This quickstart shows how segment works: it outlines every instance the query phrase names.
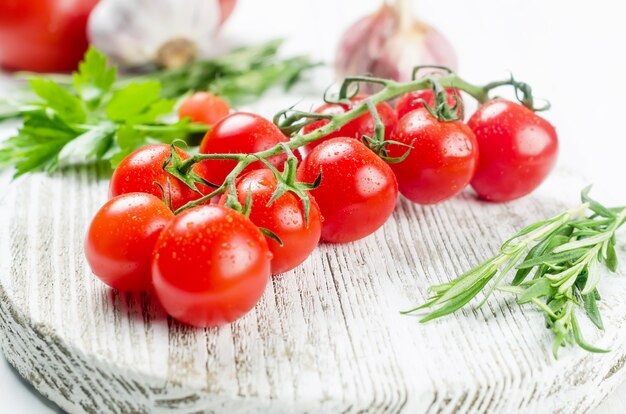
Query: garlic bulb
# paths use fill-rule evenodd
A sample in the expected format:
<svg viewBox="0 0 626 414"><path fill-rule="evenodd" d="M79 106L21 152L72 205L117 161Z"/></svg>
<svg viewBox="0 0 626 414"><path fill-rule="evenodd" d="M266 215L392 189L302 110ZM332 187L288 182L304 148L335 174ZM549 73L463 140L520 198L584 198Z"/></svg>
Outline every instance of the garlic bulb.
<svg viewBox="0 0 626 414"><path fill-rule="evenodd" d="M211 53L212 40L223 22L232 11L236 0L101 0L91 13L88 24L88 35L91 43L118 64L133 67L154 64L165 67L179 67L199 57L206 57Z"/></svg>
<svg viewBox="0 0 626 414"><path fill-rule="evenodd" d="M224 23L228 18L231 15L236 3L236 0L219 0L221 11L221 16L220 25Z"/></svg>
<svg viewBox="0 0 626 414"><path fill-rule="evenodd" d="M457 60L453 48L443 35L429 25L415 19L412 13L410 0L397 0L391 5L386 1L377 12L358 21L345 32L337 52L336 69L340 77L355 75L368 75L406 81L411 79L413 68L419 65L442 65L456 70Z"/></svg>

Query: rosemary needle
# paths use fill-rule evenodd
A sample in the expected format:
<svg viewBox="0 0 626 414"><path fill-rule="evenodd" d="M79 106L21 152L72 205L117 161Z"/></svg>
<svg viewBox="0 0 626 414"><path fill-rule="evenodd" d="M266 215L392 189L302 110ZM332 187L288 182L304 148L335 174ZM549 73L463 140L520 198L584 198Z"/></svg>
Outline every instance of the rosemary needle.
<svg viewBox="0 0 626 414"><path fill-rule="evenodd" d="M401 313L406 314L426 310L430 310L420 321L425 322L453 313L466 305L493 280L491 286L487 291L481 306L495 289L516 295L519 304L531 303L545 315L547 327L554 332L553 353L556 359L560 347L575 344L590 352L608 352L589 344L583 339L577 318L576 309L583 309L589 318L598 329L604 329L597 303L600 298L597 287L602 275L602 264L614 273L617 268L617 256L615 250L616 232L626 221L626 208L607 208L589 197L589 186L581 194L582 204L578 207L546 220L535 223L523 229L503 244L498 254L450 281L430 288L432 295L424 305ZM501 286L503 279L513 269L517 270L509 286Z"/></svg>

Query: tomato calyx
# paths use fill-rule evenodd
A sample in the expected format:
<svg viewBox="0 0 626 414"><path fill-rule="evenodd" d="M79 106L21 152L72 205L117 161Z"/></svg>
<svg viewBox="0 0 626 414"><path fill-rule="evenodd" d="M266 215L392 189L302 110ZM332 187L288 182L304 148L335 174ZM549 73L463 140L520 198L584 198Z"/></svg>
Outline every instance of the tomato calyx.
<svg viewBox="0 0 626 414"><path fill-rule="evenodd" d="M273 173L277 183L276 189L267 204L268 207L287 192L291 192L301 199L303 206L305 222L305 226L308 228L311 202L308 192L317 188L321 183L322 179L322 175L321 171L315 180L311 183L298 182L296 176L298 165L298 159L290 148L286 144L281 143L284 151L287 155L287 159L285 162L283 172L278 171L274 166L264 159L259 158L268 169Z"/></svg>
<svg viewBox="0 0 626 414"><path fill-rule="evenodd" d="M448 101L448 92L435 77L427 77L428 80L432 86L433 93L435 102L433 106L429 105L423 98L416 99L413 103L414 104L420 103L432 116L442 122L449 122L462 121L464 118L464 106L463 101L459 95L457 90L453 88L453 94L454 104L450 105Z"/></svg>
<svg viewBox="0 0 626 414"><path fill-rule="evenodd" d="M362 136L362 142L378 156L388 163L398 163L404 161L408 156L412 148L412 143L408 145L399 141L389 140L385 140L385 126L375 105L370 99L366 99L368 109L371 114L375 124L374 133L372 137L365 135ZM399 157L390 157L386 147L390 144L407 147L407 150Z"/></svg>
<svg viewBox="0 0 626 414"><path fill-rule="evenodd" d="M298 159L293 152L285 143L281 143L284 153L287 155L282 174L277 168L264 158L256 157L261 162L270 170L276 180L276 188L266 204L269 207L277 200L287 192L291 192L299 198L302 202L303 210L305 221L305 227L308 229L311 206L311 202L308 192L318 187L321 182L321 172L313 183L304 183L296 181L296 175L298 164ZM227 184L226 198L224 205L241 213L249 218L252 208L252 191L248 191L246 195L246 200L243 206L239 200L239 196L237 188L236 180L230 179ZM267 237L275 241L282 247L284 243L278 235L267 228L259 227L259 230Z"/></svg>
<svg viewBox="0 0 626 414"><path fill-rule="evenodd" d="M281 247L285 246L281 238L276 234L270 230L266 228L262 227L258 227L262 234L278 243L280 247Z"/></svg>
<svg viewBox="0 0 626 414"><path fill-rule="evenodd" d="M174 140L171 145L171 152L169 157L164 160L162 169L181 181L191 189L200 194L203 193L198 189L197 184L201 184L213 188L217 188L220 187L208 181L192 170L194 164L186 162L175 149L187 144L181 140ZM162 186L159 187L163 190Z"/></svg>
<svg viewBox="0 0 626 414"><path fill-rule="evenodd" d="M251 191L247 191L245 204L242 206L238 199L236 185L229 185L229 191L226 199L225 206L241 213L246 217L250 219L250 215L252 208L253 200ZM268 237L276 242L282 247L284 244L281 238L277 234L266 228L258 226L258 228L264 236Z"/></svg>

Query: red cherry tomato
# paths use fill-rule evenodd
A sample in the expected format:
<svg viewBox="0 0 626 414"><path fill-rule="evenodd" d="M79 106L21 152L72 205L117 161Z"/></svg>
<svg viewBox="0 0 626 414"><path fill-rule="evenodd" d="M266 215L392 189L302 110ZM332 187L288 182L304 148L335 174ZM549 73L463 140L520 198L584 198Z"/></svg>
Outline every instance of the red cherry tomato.
<svg viewBox="0 0 626 414"><path fill-rule="evenodd" d="M306 154L310 153L317 145L326 140L337 137L349 137L361 140L362 135L373 136L375 129L375 122L369 112L345 124L338 130L328 135L324 138L313 142L302 147ZM397 117L392 107L384 101L376 106L379 115L385 127L385 139L389 139L395 127L397 121ZM340 104L330 104L326 103L318 108L313 112L321 114L334 115L344 113L351 109L350 105ZM329 120L320 120L307 126L302 130L305 135L327 124ZM363 101L369 95L358 95L351 99L352 105L356 105Z"/></svg>
<svg viewBox="0 0 626 414"><path fill-rule="evenodd" d="M555 165L558 152L558 139L554 127L547 121L522 105L502 99L496 99L481 106L469 120L468 124L475 134L478 142L480 155L477 169L471 184L478 196L486 200L498 202L510 201L528 194L541 184Z"/></svg>
<svg viewBox="0 0 626 414"><path fill-rule="evenodd" d="M289 139L273 123L258 115L245 112L236 112L221 119L204 137L200 146L200 153L206 154L217 153L254 153L268 149ZM235 160L206 160L199 164L203 171L203 177L213 184L220 185L237 164ZM281 170L286 158L285 154L281 154L267 159L270 163ZM247 167L246 171L265 167L258 160Z"/></svg>
<svg viewBox="0 0 626 414"><path fill-rule="evenodd" d="M163 231L157 241L153 255L152 273L154 289L161 303L169 315L182 322L199 327L218 326L238 319L254 307L261 297L270 277L270 266L271 256L264 236L250 220L240 213L222 206L204 205L184 211L175 217Z"/></svg>
<svg viewBox="0 0 626 414"><path fill-rule="evenodd" d="M0 65L11 70L23 70L43 72L57 72L70 71L76 69L88 46L86 31L87 18L98 0L2 0L0 4Z"/></svg>
<svg viewBox="0 0 626 414"><path fill-rule="evenodd" d="M143 147L128 155L116 168L111 178L109 192L111 198L125 193L140 192L148 193L160 198L162 197L162 191L154 182L159 183L166 192L166 199L171 199L172 207L175 210L190 201L200 198L202 194L195 192L182 182L162 169L163 162L171 155L171 147L167 144L152 144ZM210 192L210 188L203 185L198 185L198 189L203 193ZM182 150L176 148L182 159L186 159L190 156ZM198 172L199 167L195 166L194 171Z"/></svg>
<svg viewBox="0 0 626 414"><path fill-rule="evenodd" d="M462 191L472 179L478 160L478 146L475 136L468 126L459 121L442 122L433 117L426 109L422 108L408 113L399 121L392 139L413 146L407 158L401 162L390 164L397 178L400 192L413 202L421 204L433 204L450 198ZM392 144L387 147L389 157L400 157L407 151L407 147Z"/></svg>
<svg viewBox="0 0 626 414"><path fill-rule="evenodd" d="M152 195L143 193L131 193L121 195L110 200L96 213L89 228L85 245L85 252L87 260L93 272L97 276L106 284L116 289L124 291L143 291L151 289L151 277L150 272L152 252L158 237L163 228L174 218L173 214L161 200Z"/></svg>
<svg viewBox="0 0 626 414"><path fill-rule="evenodd" d="M401 96L396 103L396 111L399 120L408 113L421 108L425 108L423 102L419 101L421 99L431 108L435 106L435 99L433 89L426 89L422 90L414 91ZM447 102L448 106L453 107L456 103L455 90L451 88L446 88L447 96ZM460 106L457 110L457 115L461 114L461 109ZM461 99L460 92L456 91L459 100Z"/></svg>
<svg viewBox="0 0 626 414"><path fill-rule="evenodd" d="M311 253L319 242L321 231L321 218L319 208L314 198L310 196L310 205L308 226L306 225L302 201L291 192L286 193L274 201L271 205L267 205L277 187L277 182L272 172L268 169L253 170L239 179L237 183L237 194L240 203L244 206L249 192L252 199L252 206L249 218L257 226L270 230L281 239L283 246L267 236L268 245L273 256L271 266L273 275L286 272L301 264ZM224 194L219 203L224 205L228 194Z"/></svg>
<svg viewBox="0 0 626 414"><path fill-rule="evenodd" d="M227 102L220 98L212 94L204 92L197 92L192 95L183 102L178 111L179 119L190 118L193 123L200 123L208 125L213 125L221 119L229 114L230 108Z"/></svg>
<svg viewBox="0 0 626 414"><path fill-rule="evenodd" d="M304 160L298 168L297 177L300 182L313 182L322 173L321 185L311 192L318 204L324 219L321 239L330 242L348 242L360 239L372 233L384 224L393 211L397 200L398 190L396 179L390 167L363 144L353 138L333 138L317 146Z"/></svg>

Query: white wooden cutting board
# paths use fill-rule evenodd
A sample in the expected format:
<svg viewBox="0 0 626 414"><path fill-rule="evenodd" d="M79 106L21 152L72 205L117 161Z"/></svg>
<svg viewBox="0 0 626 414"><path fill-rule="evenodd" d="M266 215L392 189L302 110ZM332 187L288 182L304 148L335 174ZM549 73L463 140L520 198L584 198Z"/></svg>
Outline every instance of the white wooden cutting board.
<svg viewBox="0 0 626 414"><path fill-rule="evenodd" d="M29 383L68 412L261 412L284 413L348 412L463 413L583 413L595 406L626 377L626 280L611 275L600 287L606 332L600 336L587 326L588 338L598 345L614 351L601 355L565 348L556 362L551 355L551 333L544 328L542 315L496 293L483 308L469 310L423 326L415 318L397 313L425 301L429 284L445 281L495 252L500 242L524 225L575 205L583 182L560 170L535 195L505 205L477 202L469 191L451 201L424 208L401 199L393 216L383 228L363 241L342 245L321 245L301 267L273 279L258 306L241 320L219 329L193 329L170 320L151 296L122 294L108 289L88 271L83 254L84 233L92 216L106 199L107 182L103 167L91 167L25 177L10 184L4 175L0 231L0 344L6 357ZM626 255L622 244L618 250L623 262ZM618 273L626 275L623 263Z"/></svg>

